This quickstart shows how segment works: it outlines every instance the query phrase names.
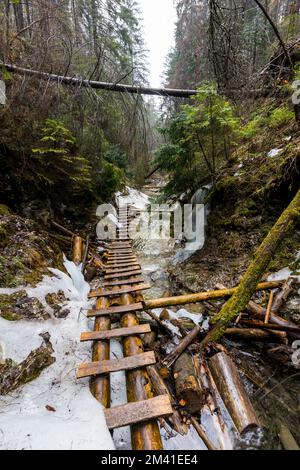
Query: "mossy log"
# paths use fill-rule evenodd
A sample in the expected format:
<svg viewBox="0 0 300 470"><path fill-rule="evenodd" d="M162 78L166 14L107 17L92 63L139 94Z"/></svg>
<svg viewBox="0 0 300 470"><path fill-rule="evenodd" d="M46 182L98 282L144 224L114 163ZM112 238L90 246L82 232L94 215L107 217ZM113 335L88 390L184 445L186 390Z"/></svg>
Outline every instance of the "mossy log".
<svg viewBox="0 0 300 470"><path fill-rule="evenodd" d="M296 221L299 220L300 212L300 189L286 210L282 214L260 246L257 251L253 261L243 276L239 285L232 297L225 304L218 315L212 320L214 327L208 334L201 344L202 348L206 347L210 342L219 341L224 334L227 328L234 318L236 318L247 306L255 290L257 285L267 268L280 243L284 238L295 226Z"/></svg>

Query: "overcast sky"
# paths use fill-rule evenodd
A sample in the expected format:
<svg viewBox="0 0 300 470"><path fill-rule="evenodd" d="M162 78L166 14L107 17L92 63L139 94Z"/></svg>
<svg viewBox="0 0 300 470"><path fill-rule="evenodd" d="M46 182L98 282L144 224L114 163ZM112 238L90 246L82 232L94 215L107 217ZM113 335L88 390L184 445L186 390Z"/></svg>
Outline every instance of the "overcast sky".
<svg viewBox="0 0 300 470"><path fill-rule="evenodd" d="M176 15L176 11L173 5L173 0L139 0L143 19L145 38L147 48L149 51L148 57L149 63L149 82L151 86L158 87L162 85L162 74L163 74L166 57L170 49L174 44L174 38Z"/></svg>

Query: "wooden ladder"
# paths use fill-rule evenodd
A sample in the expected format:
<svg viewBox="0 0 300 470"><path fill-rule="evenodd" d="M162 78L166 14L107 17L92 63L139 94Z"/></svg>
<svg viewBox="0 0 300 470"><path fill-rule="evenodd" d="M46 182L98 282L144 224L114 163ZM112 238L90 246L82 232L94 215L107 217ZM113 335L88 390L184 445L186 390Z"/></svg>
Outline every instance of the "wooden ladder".
<svg viewBox="0 0 300 470"><path fill-rule="evenodd" d="M119 223L123 226L118 230L119 238L109 244L103 289L92 291L88 297L97 299L96 307L88 312L88 317L95 317L95 331L82 333L81 342L93 341L93 361L79 366L77 373L77 378L92 377L91 387L96 398L104 405L107 424L110 430L131 425L132 445L134 450L159 450L163 448L156 418L169 416L174 412L168 395L153 397L150 379L145 368L156 363L154 351L144 352L142 341L140 335L150 333L151 329L149 324L140 325L136 313L143 310L143 299L142 292L152 286L144 283L141 269L133 252L131 242L128 236L127 209L120 208ZM128 404L110 408L109 387L109 374L118 371L126 371ZM116 338L122 339L123 344L124 358L115 360L109 358L109 341ZM111 323L115 318L121 322L122 328L111 329Z"/></svg>

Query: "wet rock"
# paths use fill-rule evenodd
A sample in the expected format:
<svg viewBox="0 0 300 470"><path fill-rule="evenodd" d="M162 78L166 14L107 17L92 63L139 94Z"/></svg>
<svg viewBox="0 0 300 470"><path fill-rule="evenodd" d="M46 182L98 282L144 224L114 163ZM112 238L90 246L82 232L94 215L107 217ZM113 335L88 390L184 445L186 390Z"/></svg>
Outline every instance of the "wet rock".
<svg viewBox="0 0 300 470"><path fill-rule="evenodd" d="M46 320L50 318L50 316L45 310L45 308L38 299L28 297L26 291L20 291L10 295L0 295L0 316L5 319L9 321L14 321L26 319L29 320Z"/></svg>
<svg viewBox="0 0 300 470"><path fill-rule="evenodd" d="M11 359L7 359L4 364L0 365L0 395L6 395L21 386L37 378L43 370L53 364L57 360L52 355L54 351L51 344L49 332L40 335L43 339L41 346L37 349L31 352L25 360L19 364L15 364Z"/></svg>
<svg viewBox="0 0 300 470"><path fill-rule="evenodd" d="M63 291L59 291L58 293L54 293L46 295L46 300L53 310L53 313L56 318L65 318L69 315L70 311L69 309L65 308L62 304L67 300L65 296Z"/></svg>

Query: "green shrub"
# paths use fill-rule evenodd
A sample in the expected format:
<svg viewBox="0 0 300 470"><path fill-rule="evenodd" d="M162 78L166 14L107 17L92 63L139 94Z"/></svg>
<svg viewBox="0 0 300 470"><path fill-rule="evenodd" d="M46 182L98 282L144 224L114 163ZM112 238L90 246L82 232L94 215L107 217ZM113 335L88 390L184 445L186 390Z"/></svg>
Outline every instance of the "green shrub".
<svg viewBox="0 0 300 470"><path fill-rule="evenodd" d="M261 115L256 115L253 119L246 124L241 130L241 135L243 138L250 139L255 137L260 131L266 123L266 118Z"/></svg>
<svg viewBox="0 0 300 470"><path fill-rule="evenodd" d="M70 189L74 195L77 191L87 190L91 190L92 179L91 178L91 168L86 158L78 155L76 139L60 120L47 119L45 125L42 129L42 135L40 139L40 146L32 149L32 157L33 165L32 170L40 184L44 186L48 191L60 189L64 188L64 190Z"/></svg>
<svg viewBox="0 0 300 470"><path fill-rule="evenodd" d="M289 123L289 122L294 120L295 116L294 111L293 111L288 107L286 106L275 109L268 118L268 124L271 128L275 128L280 127Z"/></svg>
<svg viewBox="0 0 300 470"><path fill-rule="evenodd" d="M123 187L125 183L124 178L125 178L124 174L124 170L123 170L112 164L104 161L101 169L99 174L99 178L97 186L97 192L101 198L105 201L109 200L113 195Z"/></svg>

